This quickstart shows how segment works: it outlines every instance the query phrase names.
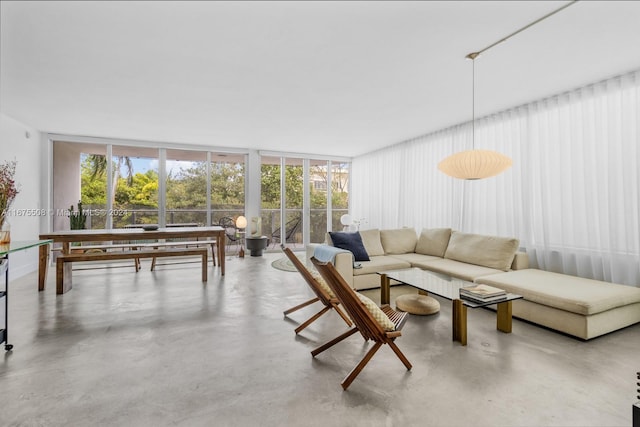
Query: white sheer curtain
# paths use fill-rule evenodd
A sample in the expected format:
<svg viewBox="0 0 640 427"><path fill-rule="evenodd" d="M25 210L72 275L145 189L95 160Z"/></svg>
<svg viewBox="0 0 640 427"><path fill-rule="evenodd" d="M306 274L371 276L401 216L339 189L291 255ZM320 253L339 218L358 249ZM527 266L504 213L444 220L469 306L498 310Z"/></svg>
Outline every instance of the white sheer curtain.
<svg viewBox="0 0 640 427"><path fill-rule="evenodd" d="M476 181L461 181L446 176L437 169L437 163L450 154L471 147L471 127L469 123L453 127L356 158L352 165L351 211L354 215L367 218L369 228L415 227L418 232L423 228L448 227L468 232L519 237L522 247L529 255L533 267L619 283L640 286L640 109L640 70L477 120L476 121L476 148L493 149L513 158L513 167L497 177Z"/></svg>

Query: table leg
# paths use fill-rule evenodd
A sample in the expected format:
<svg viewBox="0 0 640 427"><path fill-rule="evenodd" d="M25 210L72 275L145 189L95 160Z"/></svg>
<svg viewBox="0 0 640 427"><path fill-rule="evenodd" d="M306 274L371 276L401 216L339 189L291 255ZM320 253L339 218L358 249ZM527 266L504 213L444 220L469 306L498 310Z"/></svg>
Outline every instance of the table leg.
<svg viewBox="0 0 640 427"><path fill-rule="evenodd" d="M72 289L72 263L68 262L59 262L62 260L58 259L56 262L56 294L63 294L67 292Z"/></svg>
<svg viewBox="0 0 640 427"><path fill-rule="evenodd" d="M208 278L208 257L206 251L202 256L202 282L206 282Z"/></svg>
<svg viewBox="0 0 640 427"><path fill-rule="evenodd" d="M225 275L225 247L226 243L225 239L225 235L226 234L222 233L218 235L218 259L221 271L221 275Z"/></svg>
<svg viewBox="0 0 640 427"><path fill-rule="evenodd" d="M497 304L497 330L507 333L512 333L512 301L508 301L506 302L502 302Z"/></svg>
<svg viewBox="0 0 640 427"><path fill-rule="evenodd" d="M454 299L452 302L452 337L453 341L458 341L461 345L466 346L467 344L467 308L460 299Z"/></svg>
<svg viewBox="0 0 640 427"><path fill-rule="evenodd" d="M387 275L386 274L382 274L380 275L381 285L381 305L388 304L390 304L390 281Z"/></svg>
<svg viewBox="0 0 640 427"><path fill-rule="evenodd" d="M48 272L49 258L50 247L49 243L44 245L39 246L39 266L38 289L40 291L44 291L46 287L46 280Z"/></svg>
<svg viewBox="0 0 640 427"><path fill-rule="evenodd" d="M56 259L56 294L63 294L67 292L72 289L72 263L59 263ZM63 242L61 254L70 254L70 242Z"/></svg>

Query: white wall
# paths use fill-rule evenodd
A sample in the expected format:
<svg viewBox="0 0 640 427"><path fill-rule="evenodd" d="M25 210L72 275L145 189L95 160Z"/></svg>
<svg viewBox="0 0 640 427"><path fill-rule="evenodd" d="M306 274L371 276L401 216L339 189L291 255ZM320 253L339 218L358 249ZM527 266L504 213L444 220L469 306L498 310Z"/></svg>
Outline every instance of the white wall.
<svg viewBox="0 0 640 427"><path fill-rule="evenodd" d="M33 213L26 215L17 215L18 212L26 213L30 210L41 210L41 149L43 145L40 132L0 112L0 162L17 160L15 181L19 186L19 193L11 206L10 214L7 218L11 225L11 240L33 240L38 239L40 228L40 217ZM10 255L10 278L14 279L36 270L38 266L38 249L25 250Z"/></svg>
<svg viewBox="0 0 640 427"><path fill-rule="evenodd" d="M66 211L71 205L76 206L81 197L80 157L85 146L75 143L55 141L53 149L53 188L59 191L53 191L53 212L57 212L53 215L53 230L68 230L70 225L68 216L56 214L59 211Z"/></svg>

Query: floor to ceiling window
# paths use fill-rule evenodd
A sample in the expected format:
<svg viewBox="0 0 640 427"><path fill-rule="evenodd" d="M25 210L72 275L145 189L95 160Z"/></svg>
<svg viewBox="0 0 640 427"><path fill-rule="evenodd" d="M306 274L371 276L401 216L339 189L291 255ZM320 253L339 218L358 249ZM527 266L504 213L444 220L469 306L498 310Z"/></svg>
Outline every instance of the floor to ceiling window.
<svg viewBox="0 0 640 427"><path fill-rule="evenodd" d="M281 226L281 157L262 156L261 161L261 210L262 234L268 236L274 246L273 235Z"/></svg>
<svg viewBox="0 0 640 427"><path fill-rule="evenodd" d="M303 242L302 234L304 221L303 204L304 200L303 171L303 159L293 158L263 156L261 170L261 213L263 234L269 237L273 247L278 244L283 243L294 246L301 246Z"/></svg>
<svg viewBox="0 0 640 427"><path fill-rule="evenodd" d="M155 148L123 146L112 146L112 180L111 185L114 189L112 199L112 228L120 228L140 224L159 224L158 190L159 184L159 151Z"/></svg>
<svg viewBox="0 0 640 427"><path fill-rule="evenodd" d="M332 230L340 230L342 226L340 219L343 215L348 213L349 209L349 196L350 174L350 163L342 162L330 162L331 178L331 208ZM355 218L353 219L359 223L365 219Z"/></svg>
<svg viewBox="0 0 640 427"><path fill-rule="evenodd" d="M284 179L283 183L284 205L284 220L280 225L280 232L276 231L276 237L282 243L294 245L303 244L302 234L304 225L307 221L305 217L303 207L304 189L303 182L304 178L303 173L303 160L298 158L284 158Z"/></svg>
<svg viewBox="0 0 640 427"><path fill-rule="evenodd" d="M341 230L340 217L349 211L350 162L341 160L310 158L272 154L253 157L259 164L260 175L251 178L259 182L247 183L247 170L258 170L258 164L247 165L252 153L216 152L205 148L157 147L148 144L130 145L115 140L111 144L69 137L71 141L53 140L53 194L52 207L61 215L54 217L53 230L70 229L69 208L81 202L90 214L85 227L90 229L131 227L142 224L158 224L162 226L231 224L231 229L238 216L259 213L259 218L248 218L252 232L260 219L261 233L269 238L273 250L281 242L299 250L309 243L321 243L327 230ZM260 188L260 194L254 193L249 206L246 197L247 188Z"/></svg>
<svg viewBox="0 0 640 427"><path fill-rule="evenodd" d="M246 159L244 154L211 153L210 171L211 195L210 203L211 207L212 224L219 224L220 220L225 217L235 219L240 215L244 215L245 207L245 187Z"/></svg>
<svg viewBox="0 0 640 427"><path fill-rule="evenodd" d="M166 224L195 226L208 224L207 217L207 191L208 187L207 172L207 152L167 149L165 166L166 170Z"/></svg>
<svg viewBox="0 0 640 427"><path fill-rule="evenodd" d="M175 148L164 148L58 141L53 141L52 209L55 214L53 220L53 230L70 229L69 208L76 209L80 201L88 218L84 228L93 229L130 227L139 224L157 224L171 226L189 225L194 226L217 224L224 217L236 218L245 213L245 187L246 155L221 153L204 150L187 150Z"/></svg>
<svg viewBox="0 0 640 427"><path fill-rule="evenodd" d="M310 160L309 165L309 186L310 216L309 220L310 228L310 232L309 236L310 242L323 242L327 230L328 206L328 202L327 193L329 188L328 183L328 161L324 160Z"/></svg>
<svg viewBox="0 0 640 427"><path fill-rule="evenodd" d="M319 243L324 241L326 230L341 230L340 217L348 211L349 163L315 159L305 159L290 157L262 156L261 177L261 215L263 226L263 233L271 238L272 247L281 242L296 248L304 247L306 243Z"/></svg>

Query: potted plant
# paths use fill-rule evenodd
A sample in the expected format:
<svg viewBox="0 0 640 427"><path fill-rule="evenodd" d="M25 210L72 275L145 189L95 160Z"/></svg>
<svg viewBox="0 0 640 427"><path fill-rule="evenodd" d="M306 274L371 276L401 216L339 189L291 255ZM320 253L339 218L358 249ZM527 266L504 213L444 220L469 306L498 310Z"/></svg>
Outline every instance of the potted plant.
<svg viewBox="0 0 640 427"><path fill-rule="evenodd" d="M80 200L78 203L78 209L76 212L72 204L69 210L70 228L71 230L86 229L86 223L87 215L83 209L82 203Z"/></svg>

